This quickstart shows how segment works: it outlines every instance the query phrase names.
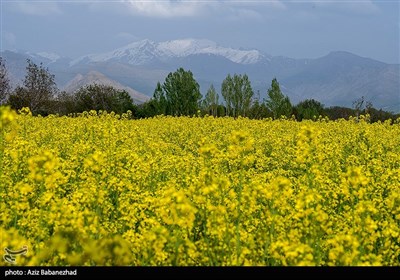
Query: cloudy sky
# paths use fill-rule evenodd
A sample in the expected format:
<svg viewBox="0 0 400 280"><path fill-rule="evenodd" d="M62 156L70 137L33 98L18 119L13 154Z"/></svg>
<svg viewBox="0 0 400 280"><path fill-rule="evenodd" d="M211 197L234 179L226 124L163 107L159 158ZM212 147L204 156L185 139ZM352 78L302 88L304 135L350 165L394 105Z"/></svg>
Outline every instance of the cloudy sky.
<svg viewBox="0 0 400 280"><path fill-rule="evenodd" d="M389 63L400 63L400 0L302 0L217 1L178 1L129 1L81 0L39 1L1 0L1 50L24 50L34 52L52 52L73 58L87 54L109 51L135 41L146 39L161 41L187 38L210 39L225 47L252 49L258 49L272 55L281 55L296 58L314 58L323 56L332 51L343 50Z"/></svg>

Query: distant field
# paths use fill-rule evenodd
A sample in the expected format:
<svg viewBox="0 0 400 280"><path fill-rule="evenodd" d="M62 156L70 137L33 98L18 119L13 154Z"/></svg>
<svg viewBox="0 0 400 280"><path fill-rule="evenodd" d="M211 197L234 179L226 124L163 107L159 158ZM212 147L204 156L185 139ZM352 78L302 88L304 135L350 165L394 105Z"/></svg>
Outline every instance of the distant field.
<svg viewBox="0 0 400 280"><path fill-rule="evenodd" d="M26 255L15 255L16 265L147 265L208 266L245 265L261 266L294 265L358 266L363 265L396 266L400 265L400 121L369 124L362 116L361 121L350 120L328 121L258 120L204 117L157 117L152 119L130 120L125 116L90 112L78 117L31 117L28 112L17 114L0 107L1 145L0 203L1 207L1 249L20 250L25 244L28 248Z"/></svg>

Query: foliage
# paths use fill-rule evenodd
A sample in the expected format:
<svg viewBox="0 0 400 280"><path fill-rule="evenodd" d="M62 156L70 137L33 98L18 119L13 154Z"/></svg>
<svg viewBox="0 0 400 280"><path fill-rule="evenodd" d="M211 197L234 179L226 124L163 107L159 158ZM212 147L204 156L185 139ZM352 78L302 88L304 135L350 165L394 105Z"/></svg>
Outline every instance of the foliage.
<svg viewBox="0 0 400 280"><path fill-rule="evenodd" d="M58 89L55 82L55 76L46 69L41 62L39 66L27 58L26 74L23 82L23 86L18 86L10 97L7 103L15 109L20 109L23 107L29 107L31 111L34 115L40 114L45 115L51 111L50 104L58 92Z"/></svg>
<svg viewBox="0 0 400 280"><path fill-rule="evenodd" d="M350 108L339 106L333 106L329 107L324 110L329 119L333 120L344 119L348 119L351 117L356 115L354 110Z"/></svg>
<svg viewBox="0 0 400 280"><path fill-rule="evenodd" d="M153 116L158 115L166 115L167 111L167 101L162 87L160 83L159 81L153 94L153 100L150 101L151 104L154 104L154 113L150 114Z"/></svg>
<svg viewBox="0 0 400 280"><path fill-rule="evenodd" d="M234 74L233 78L229 73L222 83L221 92L225 102L227 110L227 115L235 117L242 116L246 116L250 107L252 98L254 94L251 85L250 81L247 75Z"/></svg>
<svg viewBox="0 0 400 280"><path fill-rule="evenodd" d="M128 110L132 110L133 105L133 101L128 92L124 90L119 90L111 86L95 84L93 84L80 88L75 94L76 112L80 112L94 110L98 111L99 110L121 114L127 112Z"/></svg>
<svg viewBox="0 0 400 280"><path fill-rule="evenodd" d="M84 111L99 110L121 114L130 111L135 119L154 117L158 115L191 116L195 115L230 116L245 116L253 119L278 118L282 116L289 118L292 114L297 120L308 119L321 116L327 116L332 120L368 114L370 122L384 121L390 119L396 119L400 114L396 114L382 110L373 108L372 103L367 101L362 97L353 102L354 109L337 106L326 108L319 102L312 99L304 100L293 108L288 97L283 95L275 77L272 81L267 101L260 102L259 92L257 100L252 100L253 94L250 81L246 75L227 76L222 85L221 92L226 105L219 104L219 96L212 84L202 100L198 84L194 78L192 72L180 68L167 76L163 85L159 81L150 100L142 104L134 104L132 99L126 91L117 89L111 86L93 84L82 87L74 93L59 92L55 83L55 76L49 73L48 69L44 68L42 62L39 66L27 59L26 75L23 86L19 86L11 92L8 76L4 61L0 56L0 104L6 104L17 110L26 107L31 108L33 114L45 116L51 114L66 115L80 113Z"/></svg>
<svg viewBox="0 0 400 280"><path fill-rule="evenodd" d="M315 119L319 117L324 115L324 105L319 102L313 99L307 99L303 101L302 101L296 105L294 109L295 113L296 116L298 120L307 119Z"/></svg>
<svg viewBox="0 0 400 280"><path fill-rule="evenodd" d="M174 72L170 72L167 76L163 85L162 89L165 94L166 104L166 114L174 116L189 116L197 113L199 107L199 103L201 96L199 85L196 80L195 80L191 71L186 71L181 67ZM158 92L157 88L155 92Z"/></svg>
<svg viewBox="0 0 400 280"><path fill-rule="evenodd" d="M251 119L260 119L272 117L272 113L271 112L267 107L264 101L260 103L258 100L255 100L251 106L248 113L248 117Z"/></svg>
<svg viewBox="0 0 400 280"><path fill-rule="evenodd" d="M291 104L288 96L283 95L280 88L279 83L276 78L274 78L271 83L271 87L267 90L268 99L266 102L267 108L272 112L274 120L275 119L279 118L282 116L290 117L292 113L292 106Z"/></svg>
<svg viewBox="0 0 400 280"><path fill-rule="evenodd" d="M211 84L206 94L204 99L202 101L202 109L208 114L212 116L218 116L219 94L217 93L213 84Z"/></svg>
<svg viewBox="0 0 400 280"><path fill-rule="evenodd" d="M73 113L78 112L78 110L76 102L75 94L63 91L61 92L60 92L56 98L56 103L53 107L54 109L54 113L56 113L60 115L67 115Z"/></svg>

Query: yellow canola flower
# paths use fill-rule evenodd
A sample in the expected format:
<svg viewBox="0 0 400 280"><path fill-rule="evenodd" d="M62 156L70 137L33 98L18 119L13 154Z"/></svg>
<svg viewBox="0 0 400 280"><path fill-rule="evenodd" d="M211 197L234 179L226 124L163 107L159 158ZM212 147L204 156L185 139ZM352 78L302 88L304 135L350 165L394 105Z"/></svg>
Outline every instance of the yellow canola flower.
<svg viewBox="0 0 400 280"><path fill-rule="evenodd" d="M26 244L29 253L19 258L21 265L38 265L67 266L71 265L224 266L228 265L253 266L287 265L302 266L372 265L397 266L400 249L399 237L400 203L400 122L370 123L367 118L356 121L319 119L299 122L292 119L251 120L246 118L182 117L160 116L148 119L133 120L125 115L91 111L71 117L33 117L27 107L17 113L8 108L1 107L2 136L0 186L1 233L3 245L17 249Z"/></svg>

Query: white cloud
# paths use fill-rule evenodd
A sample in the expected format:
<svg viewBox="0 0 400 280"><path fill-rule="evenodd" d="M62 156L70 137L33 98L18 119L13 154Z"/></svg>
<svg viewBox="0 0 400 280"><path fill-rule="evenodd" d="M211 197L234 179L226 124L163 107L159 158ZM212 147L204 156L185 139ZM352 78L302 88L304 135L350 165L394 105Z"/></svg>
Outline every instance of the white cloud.
<svg viewBox="0 0 400 280"><path fill-rule="evenodd" d="M263 16L259 13L255 11L250 9L246 9L242 8L242 9L233 8L229 8L229 11L227 16L225 17L229 20L235 21L240 20L254 20L261 21L263 18Z"/></svg>
<svg viewBox="0 0 400 280"><path fill-rule="evenodd" d="M261 21L262 19L271 18L276 11L281 11L286 10L286 5L282 1L278 0L263 0L259 1L249 0L242 0L240 1L221 1L220 10L229 10L227 17L231 20L252 20Z"/></svg>
<svg viewBox="0 0 400 280"><path fill-rule="evenodd" d="M278 9L282 9L280 10L286 9L286 4L285 6L284 1L280 0L241 0L237 1L233 0L234 1L220 1L225 5L235 5L239 6L242 5L251 6L256 6L260 7L261 6L265 6L269 8Z"/></svg>
<svg viewBox="0 0 400 280"><path fill-rule="evenodd" d="M62 12L57 3L48 1L49 2L39 2L33 1L29 2L27 1L25 2L16 2L16 8L21 12L28 15L43 16L48 15L61 14Z"/></svg>
<svg viewBox="0 0 400 280"><path fill-rule="evenodd" d="M239 18L253 18L258 19L260 16L257 11L260 6L270 8L274 10L280 9L278 10L286 9L286 5L280 0L272 0L256 1L252 0L230 1L213 1L201 0L197 1L191 0L169 0L147 1L143 1L127 0L126 2L133 13L145 16L152 17L170 18L177 17L191 17L204 15L208 15L211 13L215 13L225 15L230 19Z"/></svg>
<svg viewBox="0 0 400 280"><path fill-rule="evenodd" d="M278 0L274 0L270 1L267 1L270 3L268 4L275 8L282 9L286 9L286 6L282 1Z"/></svg>
<svg viewBox="0 0 400 280"><path fill-rule="evenodd" d="M195 16L201 13L204 6L211 4L212 3L200 1L172 1L167 0L163 1L126 1L131 9L134 13L146 16L153 17L171 18L174 17L188 17Z"/></svg>

